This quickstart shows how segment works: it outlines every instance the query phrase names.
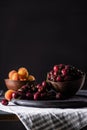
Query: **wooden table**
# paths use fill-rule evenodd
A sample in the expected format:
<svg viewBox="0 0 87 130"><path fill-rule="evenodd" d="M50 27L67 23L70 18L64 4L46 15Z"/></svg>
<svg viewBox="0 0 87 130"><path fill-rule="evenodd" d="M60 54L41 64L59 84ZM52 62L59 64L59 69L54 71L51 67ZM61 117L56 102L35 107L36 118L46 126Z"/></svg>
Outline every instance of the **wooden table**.
<svg viewBox="0 0 87 130"><path fill-rule="evenodd" d="M1 111L0 112L0 121L19 121L18 117L14 114Z"/></svg>
<svg viewBox="0 0 87 130"><path fill-rule="evenodd" d="M5 112L0 110L0 121L19 121L18 117L14 114L12 113ZM3 98L4 97L0 97L0 102Z"/></svg>
<svg viewBox="0 0 87 130"><path fill-rule="evenodd" d="M10 129L14 130L17 129L22 130L26 130L26 128L24 126L15 114L5 112L0 110L0 130L4 130L9 129L10 130Z"/></svg>

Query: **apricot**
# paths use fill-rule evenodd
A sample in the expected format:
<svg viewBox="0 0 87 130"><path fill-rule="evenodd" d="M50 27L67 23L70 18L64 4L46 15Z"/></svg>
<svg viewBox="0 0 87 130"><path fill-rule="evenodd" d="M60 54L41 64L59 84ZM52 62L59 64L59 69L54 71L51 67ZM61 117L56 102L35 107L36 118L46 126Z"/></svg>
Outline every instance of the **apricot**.
<svg viewBox="0 0 87 130"><path fill-rule="evenodd" d="M19 76L17 72L16 72L12 74L11 79L12 80L19 80Z"/></svg>
<svg viewBox="0 0 87 130"><path fill-rule="evenodd" d="M22 67L18 69L19 80L20 79L27 79L29 74L28 70L24 67Z"/></svg>
<svg viewBox="0 0 87 130"><path fill-rule="evenodd" d="M18 71L14 70L11 70L8 75L8 78L11 79L12 75L16 72Z"/></svg>
<svg viewBox="0 0 87 130"><path fill-rule="evenodd" d="M7 99L9 102L12 98L12 93L16 91L14 90L9 89L9 90L6 91L4 96L6 100Z"/></svg>
<svg viewBox="0 0 87 130"><path fill-rule="evenodd" d="M30 81L34 81L35 79L36 78L32 75L29 75L28 80Z"/></svg>

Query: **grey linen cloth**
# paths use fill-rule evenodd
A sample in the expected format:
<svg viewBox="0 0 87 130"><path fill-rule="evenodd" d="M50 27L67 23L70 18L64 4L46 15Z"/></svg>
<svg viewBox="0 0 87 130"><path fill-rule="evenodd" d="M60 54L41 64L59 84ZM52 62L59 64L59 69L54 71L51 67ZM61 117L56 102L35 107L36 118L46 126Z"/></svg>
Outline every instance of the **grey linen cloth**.
<svg viewBox="0 0 87 130"><path fill-rule="evenodd" d="M86 107L82 108L38 108L32 107L20 106L16 105L11 102L10 102L8 106L5 106L0 103L0 110L11 113L16 114L21 122L22 122L26 129L27 130L79 130L84 127L87 126L87 109Z"/></svg>

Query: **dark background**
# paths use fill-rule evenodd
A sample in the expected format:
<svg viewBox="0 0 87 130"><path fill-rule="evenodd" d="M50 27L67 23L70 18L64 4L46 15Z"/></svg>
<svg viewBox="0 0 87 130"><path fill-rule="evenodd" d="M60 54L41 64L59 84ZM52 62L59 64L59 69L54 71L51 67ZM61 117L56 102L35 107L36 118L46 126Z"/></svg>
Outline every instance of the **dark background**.
<svg viewBox="0 0 87 130"><path fill-rule="evenodd" d="M62 63L67 64L71 64L77 67L83 71L87 72L87 18L87 9L86 0L85 1L75 0L72 1L68 0L53 0L47 1L36 0L26 1L20 0L22 1L14 0L16 1L1 0L0 3L0 89L5 88L4 82L4 78L7 78L8 74L9 71L13 69L17 69L22 66L26 67L32 75L33 74L36 78L38 83L39 82L40 82L46 78L46 75L48 71L52 68L54 64L58 64Z"/></svg>

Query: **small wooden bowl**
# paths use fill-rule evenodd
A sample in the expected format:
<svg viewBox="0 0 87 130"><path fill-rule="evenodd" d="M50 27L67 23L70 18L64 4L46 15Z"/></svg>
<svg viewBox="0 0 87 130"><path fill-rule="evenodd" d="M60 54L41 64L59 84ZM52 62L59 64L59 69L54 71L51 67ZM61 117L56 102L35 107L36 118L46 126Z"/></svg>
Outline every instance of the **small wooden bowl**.
<svg viewBox="0 0 87 130"><path fill-rule="evenodd" d="M50 83L53 88L54 89L58 92L60 92L66 97L70 97L75 95L77 91L83 87L85 81L86 75L87 74L83 74L82 77L76 80L70 81L56 82L51 81L47 79L47 82Z"/></svg>
<svg viewBox="0 0 87 130"><path fill-rule="evenodd" d="M9 89L15 90L16 91L24 85L26 85L28 83L30 85L35 83L35 81L28 81L30 80L26 81L15 80L5 79L4 79L6 87Z"/></svg>

